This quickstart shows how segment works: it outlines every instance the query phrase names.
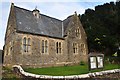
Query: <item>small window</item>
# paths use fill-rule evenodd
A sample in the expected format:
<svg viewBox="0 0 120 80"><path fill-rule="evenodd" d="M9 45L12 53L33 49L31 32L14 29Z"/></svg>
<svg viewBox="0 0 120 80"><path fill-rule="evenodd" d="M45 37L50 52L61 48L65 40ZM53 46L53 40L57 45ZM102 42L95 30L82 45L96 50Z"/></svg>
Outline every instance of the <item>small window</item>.
<svg viewBox="0 0 120 80"><path fill-rule="evenodd" d="M61 42L56 42L56 52L58 53L62 53Z"/></svg>
<svg viewBox="0 0 120 80"><path fill-rule="evenodd" d="M28 38L28 45L30 45L30 38Z"/></svg>
<svg viewBox="0 0 120 80"><path fill-rule="evenodd" d="M26 40L26 36L23 40L23 49L25 53L27 51Z"/></svg>
<svg viewBox="0 0 120 80"><path fill-rule="evenodd" d="M58 41L56 44L56 50L58 54Z"/></svg>
<svg viewBox="0 0 120 80"><path fill-rule="evenodd" d="M59 42L59 53L61 53L61 42Z"/></svg>
<svg viewBox="0 0 120 80"><path fill-rule="evenodd" d="M30 42L30 38L28 38L24 37L23 40L23 51L25 52L29 52L30 50L30 45L31 47Z"/></svg>
<svg viewBox="0 0 120 80"><path fill-rule="evenodd" d="M30 38L28 38L27 50L28 53L30 50L30 45L31 47L30 42Z"/></svg>
<svg viewBox="0 0 120 80"><path fill-rule="evenodd" d="M76 35L76 37L79 37L80 35L80 29L78 27L75 31Z"/></svg>
<svg viewBox="0 0 120 80"><path fill-rule="evenodd" d="M44 40L42 40L42 53L44 53Z"/></svg>
<svg viewBox="0 0 120 80"><path fill-rule="evenodd" d="M81 44L81 52L83 53L85 49L85 45L83 44Z"/></svg>
<svg viewBox="0 0 120 80"><path fill-rule="evenodd" d="M47 40L43 41L45 40L42 40L42 53L48 53L48 41Z"/></svg>
<svg viewBox="0 0 120 80"><path fill-rule="evenodd" d="M73 53L78 53L78 44L77 43L73 43Z"/></svg>
<svg viewBox="0 0 120 80"><path fill-rule="evenodd" d="M48 51L48 43L46 39L45 44L45 53L49 52Z"/></svg>

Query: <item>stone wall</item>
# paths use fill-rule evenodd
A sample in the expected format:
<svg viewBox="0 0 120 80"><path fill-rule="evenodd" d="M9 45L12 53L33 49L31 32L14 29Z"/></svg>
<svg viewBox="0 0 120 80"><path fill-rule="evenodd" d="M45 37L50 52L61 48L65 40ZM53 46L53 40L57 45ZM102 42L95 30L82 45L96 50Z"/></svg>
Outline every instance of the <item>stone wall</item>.
<svg viewBox="0 0 120 80"><path fill-rule="evenodd" d="M65 40L63 39L59 39L47 37L36 35L27 34L23 33L16 33L15 36L14 40L16 40L12 42L13 48L12 46L13 50L14 51L9 52L6 56L5 54L5 64L10 64L12 65L17 64L27 67L41 67L58 66L68 65L79 64L80 62L81 61L86 61L87 55L87 53L82 53L80 50L80 44L84 42L78 40L81 40L79 39L69 38L65 38ZM30 44L31 44L29 52L24 52L23 47L23 38L25 38L23 37L30 38ZM42 40L47 40L48 42L48 53L42 53ZM61 42L62 44L62 53L56 53L56 42ZM78 51L77 55L76 52L74 55L73 50L73 46L72 44L74 41L78 43L79 43ZM7 48L7 45L6 46Z"/></svg>
<svg viewBox="0 0 120 80"><path fill-rule="evenodd" d="M47 66L55 66L56 64L59 65L64 65L68 58L66 46L66 42L65 44L64 40L60 39L56 39L47 37L40 36L28 34L18 33L16 33L16 38L14 39L16 39L13 45L15 46L13 48L14 52L8 54L10 55L6 56L7 57L11 56L12 54L12 62L10 63L17 64L25 66L40 66L38 67L44 66L42 67ZM23 47L23 39L24 37L29 38L30 38L31 45L30 47L30 51L28 52L24 52ZM42 40L47 40L48 42L48 53L42 53ZM62 44L62 53L56 53L56 42L61 42Z"/></svg>
<svg viewBox="0 0 120 80"><path fill-rule="evenodd" d="M81 61L87 62L88 60L88 52L87 39L85 31L83 28L78 16L76 15L78 14L76 14L72 16L72 19L69 23L67 28L65 32L67 36L66 37L65 39L67 43L68 53L69 62L70 61L75 63L79 63ZM73 47L73 43L77 43L78 47L78 52L74 54ZM76 30L79 30L78 35L77 34ZM80 46L82 45L85 47Z"/></svg>

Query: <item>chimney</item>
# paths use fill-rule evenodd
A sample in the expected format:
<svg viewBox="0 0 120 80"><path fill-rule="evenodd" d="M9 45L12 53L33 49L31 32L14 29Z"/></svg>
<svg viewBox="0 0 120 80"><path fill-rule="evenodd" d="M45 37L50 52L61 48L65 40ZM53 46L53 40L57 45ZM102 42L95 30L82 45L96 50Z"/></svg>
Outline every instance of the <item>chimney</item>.
<svg viewBox="0 0 120 80"><path fill-rule="evenodd" d="M77 16L77 12L75 10L74 15Z"/></svg>
<svg viewBox="0 0 120 80"><path fill-rule="evenodd" d="M33 14L36 18L40 18L40 12L39 14L40 11L36 8L32 11L33 13Z"/></svg>
<svg viewBox="0 0 120 80"><path fill-rule="evenodd" d="M14 6L14 3L11 3L12 6Z"/></svg>

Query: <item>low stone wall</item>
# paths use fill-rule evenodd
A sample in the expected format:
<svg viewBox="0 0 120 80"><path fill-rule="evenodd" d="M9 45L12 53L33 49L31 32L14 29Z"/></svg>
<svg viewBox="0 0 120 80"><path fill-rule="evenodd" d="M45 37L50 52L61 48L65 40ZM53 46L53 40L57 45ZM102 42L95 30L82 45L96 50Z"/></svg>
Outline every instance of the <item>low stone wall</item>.
<svg viewBox="0 0 120 80"><path fill-rule="evenodd" d="M81 79L85 78L89 78L97 76L102 76L103 75L116 73L120 73L120 69L109 70L98 72L91 73L79 75L65 76L56 76L44 75L40 75L29 73L24 71L21 66L18 65L14 65L13 68L14 71L19 75L25 78L39 79L43 79L52 80L70 80L68 79L72 80L71 79L73 80L76 79L74 80L79 79L83 78Z"/></svg>

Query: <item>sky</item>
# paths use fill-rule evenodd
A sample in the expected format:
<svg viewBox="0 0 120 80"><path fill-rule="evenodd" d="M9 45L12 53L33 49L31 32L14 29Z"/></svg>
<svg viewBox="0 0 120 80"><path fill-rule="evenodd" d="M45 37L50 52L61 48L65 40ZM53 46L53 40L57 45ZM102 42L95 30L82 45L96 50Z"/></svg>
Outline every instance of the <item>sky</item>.
<svg viewBox="0 0 120 80"><path fill-rule="evenodd" d="M0 49L3 49L4 44L4 40L6 31L7 23L9 15L11 3L14 3L14 5L19 7L27 9L31 11L37 7L37 8L40 12L41 13L46 15L49 16L62 20L66 19L69 16L73 14L74 14L75 10L77 13L78 14L84 14L85 10L89 8L92 9L94 9L95 6L105 4L103 3L111 2L111 1L115 2L117 0L2 0L0 3L0 24L1 22L0 29Z"/></svg>

